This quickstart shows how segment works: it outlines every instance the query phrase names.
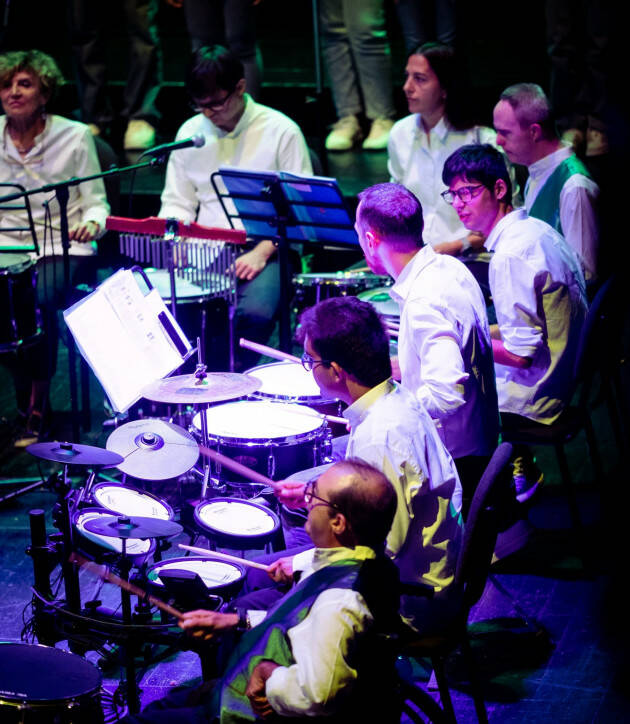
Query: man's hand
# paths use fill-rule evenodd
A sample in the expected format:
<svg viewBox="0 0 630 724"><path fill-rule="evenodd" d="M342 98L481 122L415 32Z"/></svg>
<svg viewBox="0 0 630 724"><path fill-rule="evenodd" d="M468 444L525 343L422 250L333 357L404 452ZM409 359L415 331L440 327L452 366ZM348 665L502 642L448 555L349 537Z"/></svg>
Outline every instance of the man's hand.
<svg viewBox="0 0 630 724"><path fill-rule="evenodd" d="M265 686L267 680L279 665L269 660L263 660L257 664L253 670L245 692L256 715L264 719L272 716L274 712L265 694Z"/></svg>
<svg viewBox="0 0 630 724"><path fill-rule="evenodd" d="M449 242L444 242L433 246L433 250L437 253L452 255L457 255L466 249L464 248L471 248L477 250L482 249L484 245L486 237L480 232L470 231L464 239L457 240Z"/></svg>
<svg viewBox="0 0 630 724"><path fill-rule="evenodd" d="M293 556L278 559L268 566L268 574L273 581L280 584L291 584L293 581Z"/></svg>
<svg viewBox="0 0 630 724"><path fill-rule="evenodd" d="M240 279L249 281L255 278L265 267L269 259L275 252L275 247L272 241L265 240L260 242L252 250L241 255L235 260L235 266L236 276Z"/></svg>
<svg viewBox="0 0 630 724"><path fill-rule="evenodd" d="M275 494L279 502L291 509L301 508L305 506L304 496L305 482L287 480L278 481L274 487Z"/></svg>
<svg viewBox="0 0 630 724"><path fill-rule="evenodd" d="M91 221L81 222L76 224L69 229L69 239L75 241L82 243L90 242L97 236L100 230L100 226L97 222L89 220Z"/></svg>
<svg viewBox="0 0 630 724"><path fill-rule="evenodd" d="M399 364L399 360L397 356L392 356L390 359L392 370L392 375L393 379L400 382L401 380L401 373Z"/></svg>
<svg viewBox="0 0 630 724"><path fill-rule="evenodd" d="M195 638L204 640L208 640L214 637L217 632L231 629L236 627L239 621L239 615L236 613L223 613L201 609L184 613L178 624L185 631Z"/></svg>

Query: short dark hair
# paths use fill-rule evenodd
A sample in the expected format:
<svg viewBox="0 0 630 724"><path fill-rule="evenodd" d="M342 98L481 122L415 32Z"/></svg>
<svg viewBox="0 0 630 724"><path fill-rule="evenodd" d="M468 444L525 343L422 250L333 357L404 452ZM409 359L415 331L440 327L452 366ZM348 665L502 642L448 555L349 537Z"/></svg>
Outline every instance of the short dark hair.
<svg viewBox="0 0 630 724"><path fill-rule="evenodd" d="M334 465L334 469L339 469L350 477L349 482L338 490L332 490L329 495L330 501L343 513L353 534L356 544L368 546L378 552L382 552L387 536L390 532L397 506L397 495L392 485L382 472L370 464L358 458L349 458Z"/></svg>
<svg viewBox="0 0 630 724"><path fill-rule="evenodd" d="M464 130L473 126L470 114L471 104L467 102L467 95L466 70L452 46L437 42L428 42L418 47L412 54L423 56L437 77L441 87L445 94L445 115L450 124L457 130Z"/></svg>
<svg viewBox="0 0 630 724"><path fill-rule="evenodd" d="M357 223L364 228L368 228L376 232L384 240L396 248L403 250L423 247L422 234L424 225L422 207L416 196L408 189L400 184L394 183L380 183L367 188L357 195L360 202L360 218L357 214Z"/></svg>
<svg viewBox="0 0 630 724"><path fill-rule="evenodd" d="M551 103L540 85L532 83L519 83L510 86L501 93L500 99L508 103L513 109L519 123L522 128L535 124L539 124L546 139L551 139L557 136Z"/></svg>
<svg viewBox="0 0 630 724"><path fill-rule="evenodd" d="M194 100L207 98L215 94L218 90L233 91L238 83L244 76L244 68L238 57L225 47L218 45L202 46L194 52L189 63L186 76L186 88L190 97Z"/></svg>
<svg viewBox="0 0 630 724"><path fill-rule="evenodd" d="M379 315L371 304L352 296L327 299L304 311L300 318L300 325L297 332L298 341L303 342L307 336L314 349L324 359L338 364L361 384L371 388L381 383L390 377L392 373L389 349L389 339Z"/></svg>
<svg viewBox="0 0 630 724"><path fill-rule="evenodd" d="M64 78L55 60L49 55L38 50L34 50L8 52L0 55L0 86L3 86L12 79L15 74L23 71L30 72L38 78L41 90L48 99L52 99L60 86L64 83Z"/></svg>
<svg viewBox="0 0 630 724"><path fill-rule="evenodd" d="M476 181L482 184L491 191L494 191L496 181L502 179L506 185L506 194L503 200L510 204L512 199L512 185L503 155L490 144L468 144L460 147L447 158L443 167L442 178L444 184L448 186L457 178L461 178L467 181Z"/></svg>

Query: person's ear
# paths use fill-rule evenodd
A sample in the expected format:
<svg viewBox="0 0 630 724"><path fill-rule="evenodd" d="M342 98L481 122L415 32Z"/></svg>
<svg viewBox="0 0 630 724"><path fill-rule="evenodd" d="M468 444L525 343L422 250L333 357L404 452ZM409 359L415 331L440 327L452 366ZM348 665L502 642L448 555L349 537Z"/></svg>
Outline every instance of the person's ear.
<svg viewBox="0 0 630 724"><path fill-rule="evenodd" d="M380 243L380 239L371 231L367 231L365 234L366 243L368 248L371 252L375 252L378 247Z"/></svg>
<svg viewBox="0 0 630 724"><path fill-rule="evenodd" d="M344 514L336 510L334 516L332 516L330 525L333 532L338 539L342 537L347 533L349 529L348 522Z"/></svg>
<svg viewBox="0 0 630 724"><path fill-rule="evenodd" d="M500 201L505 199L507 192L507 185L503 179L497 179L495 183L494 190L494 194L496 199Z"/></svg>
<svg viewBox="0 0 630 724"><path fill-rule="evenodd" d="M343 368L336 362L330 362L330 368L334 376L334 381L340 381L346 378L347 374Z"/></svg>
<svg viewBox="0 0 630 724"><path fill-rule="evenodd" d="M530 125L529 130L531 140L535 142L539 142L543 137L542 129L539 123L534 123Z"/></svg>
<svg viewBox="0 0 630 724"><path fill-rule="evenodd" d="M246 90L246 82L245 78L242 78L237 82L235 90L236 95L240 96L241 97L243 96Z"/></svg>

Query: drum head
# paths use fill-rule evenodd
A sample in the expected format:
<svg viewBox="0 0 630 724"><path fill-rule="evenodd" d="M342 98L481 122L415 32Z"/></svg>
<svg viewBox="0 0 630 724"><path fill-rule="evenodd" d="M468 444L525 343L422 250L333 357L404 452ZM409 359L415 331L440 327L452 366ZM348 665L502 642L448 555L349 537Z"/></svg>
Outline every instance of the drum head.
<svg viewBox="0 0 630 724"><path fill-rule="evenodd" d="M301 364L284 361L259 366L248 370L244 373L261 381L261 387L251 395L259 398L270 397L277 399L307 402L321 399L321 393L312 373L305 370Z"/></svg>
<svg viewBox="0 0 630 724"><path fill-rule="evenodd" d="M206 411L209 435L216 439L236 441L244 441L261 444L268 440L295 441L320 429L325 423L323 417L313 410L302 405L262 400L241 400L214 406ZM198 413L193 420L193 425L199 432L201 429L201 413Z"/></svg>
<svg viewBox="0 0 630 724"><path fill-rule="evenodd" d="M128 516L138 516L156 518L164 520L172 520L174 516L172 508L166 502L151 494L136 489L113 483L101 483L93 487L93 496L98 505L110 511Z"/></svg>
<svg viewBox="0 0 630 724"><path fill-rule="evenodd" d="M381 315L388 318L398 319L400 316L400 311L398 303L391 298L388 287L379 287L362 292L357 295L359 299L370 303L376 310Z"/></svg>
<svg viewBox="0 0 630 724"><path fill-rule="evenodd" d="M85 527L85 523L90 520L94 520L103 516L111 516L111 510L96 508L85 508L75 513L73 517L73 523L76 528L86 539L107 550L122 554L122 540L116 537L102 535L88 531ZM126 550L128 555L133 556L140 556L150 554L154 548L153 540L147 539L129 538L126 542Z"/></svg>
<svg viewBox="0 0 630 724"><path fill-rule="evenodd" d="M150 581L154 584L160 586L164 585L159 576L161 571L168 570L185 570L189 572L198 574L207 588L211 590L233 585L244 577L245 573L244 568L236 564L228 562L201 558L184 557L166 560L150 567L147 574Z"/></svg>
<svg viewBox="0 0 630 724"><path fill-rule="evenodd" d="M12 253L5 254L0 254L0 273L18 274L35 264L35 261L26 254Z"/></svg>
<svg viewBox="0 0 630 724"><path fill-rule="evenodd" d="M14 643L0 643L0 698L10 701L23 702L60 702L90 694L100 688L102 680L100 672L94 665L75 654L42 645Z"/></svg>
<svg viewBox="0 0 630 724"><path fill-rule="evenodd" d="M212 500L200 503L195 510L195 519L200 526L212 534L242 538L270 537L279 528L279 521L276 515L271 511L262 506L248 501L223 498L216 498Z"/></svg>

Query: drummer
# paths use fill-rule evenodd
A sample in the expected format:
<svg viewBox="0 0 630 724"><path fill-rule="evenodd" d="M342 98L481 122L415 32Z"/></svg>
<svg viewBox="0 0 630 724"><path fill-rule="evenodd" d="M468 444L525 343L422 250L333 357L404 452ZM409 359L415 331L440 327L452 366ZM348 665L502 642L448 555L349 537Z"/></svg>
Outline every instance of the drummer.
<svg viewBox="0 0 630 724"><path fill-rule="evenodd" d="M195 51L189 65L186 81L187 92L197 113L183 124L177 133L176 140L182 140L196 134L206 138L203 147L180 150L171 154L167 168L165 184L161 199L160 217L174 217L186 223L194 221L210 227L231 228L210 180L210 174L222 166L233 166L262 171L284 171L296 174L312 175L312 168L309 151L301 131L293 121L280 112L255 102L247 93L243 65L232 52L220 46L207 46ZM269 240L263 240L251 246L236 259L235 270L239 280L236 318L237 336L265 343L273 329L280 297L278 261L274 244ZM259 355L240 349L236 367L239 371L254 366Z"/></svg>
<svg viewBox="0 0 630 724"><path fill-rule="evenodd" d="M398 345L400 373L403 385L410 390L438 425L445 446L455 461L464 492L464 513L497 442L499 421L491 341L485 302L478 284L468 269L457 259L435 253L432 247L422 243L423 223L422 207L413 193L399 184L386 183L373 186L360 193L355 226L368 266L377 274L387 273L396 280L389 294L399 303L401 313Z"/></svg>

